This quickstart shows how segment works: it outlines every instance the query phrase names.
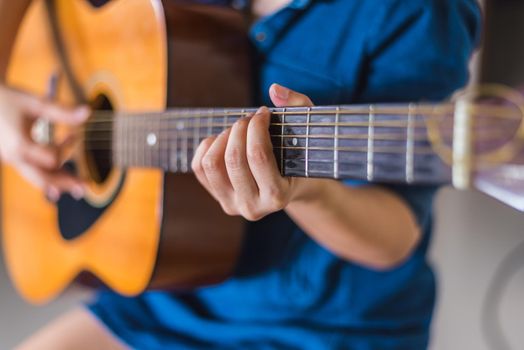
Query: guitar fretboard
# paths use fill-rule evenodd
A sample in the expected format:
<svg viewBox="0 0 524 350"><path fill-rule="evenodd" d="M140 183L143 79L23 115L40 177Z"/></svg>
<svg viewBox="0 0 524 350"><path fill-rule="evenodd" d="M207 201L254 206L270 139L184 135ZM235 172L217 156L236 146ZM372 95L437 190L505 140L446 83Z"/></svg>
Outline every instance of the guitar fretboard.
<svg viewBox="0 0 524 350"><path fill-rule="evenodd" d="M272 113L269 131L276 159L283 176L315 177L341 179L354 179L385 182L425 183L448 183L450 178L450 170L433 150L428 138L427 117L437 113L433 106L412 105L408 106L392 105L388 106L361 106L277 108L269 109ZM119 115L109 121L106 113L101 113L90 125L86 137L91 149L110 151L114 165L121 167L156 167L166 171L186 173L191 171L191 163L195 150L204 138L215 135L232 126L238 119L254 113L256 109L230 109L216 110L175 109L162 113ZM452 113L452 107L440 105L438 113Z"/></svg>

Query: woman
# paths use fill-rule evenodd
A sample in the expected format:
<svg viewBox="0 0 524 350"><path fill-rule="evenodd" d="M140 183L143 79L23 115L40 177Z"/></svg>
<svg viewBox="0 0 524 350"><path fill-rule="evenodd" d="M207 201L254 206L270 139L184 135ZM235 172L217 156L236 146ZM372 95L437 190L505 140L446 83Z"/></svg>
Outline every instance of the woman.
<svg viewBox="0 0 524 350"><path fill-rule="evenodd" d="M46 327L23 344L20 349L138 348L143 349L247 348L304 349L419 349L427 347L435 293L434 277L426 260L431 228L431 201L436 188L375 185L312 179L289 179L280 177L272 154L268 128L268 110L262 107L256 115L239 122L218 137L206 139L200 145L191 164L197 178L229 215L241 215L251 221L236 275L222 284L185 293L150 292L135 298L126 298L103 291L87 307L71 311ZM466 83L468 60L477 40L479 28L479 9L475 0L254 0L251 7L255 19L250 32L259 57L260 104L282 106L355 103L442 100ZM0 155L53 198L66 191L82 197L82 182L57 170L56 149L43 148L33 143L24 132L23 123L39 116L55 121L78 124L89 116L85 108L68 110L3 87L0 92ZM0 23L4 23L0 37L0 69L4 73L15 32L29 1L0 1ZM219 4L227 1L200 1Z"/></svg>

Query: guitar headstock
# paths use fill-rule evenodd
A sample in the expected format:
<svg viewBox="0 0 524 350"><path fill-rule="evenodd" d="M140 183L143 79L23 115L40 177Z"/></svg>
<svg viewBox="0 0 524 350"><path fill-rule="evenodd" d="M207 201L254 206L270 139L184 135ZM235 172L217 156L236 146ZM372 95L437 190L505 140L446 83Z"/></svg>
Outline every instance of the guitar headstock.
<svg viewBox="0 0 524 350"><path fill-rule="evenodd" d="M524 211L524 98L521 92L500 86L492 86L487 93L492 92L495 96L479 102L473 113L477 127L476 146L475 153L477 158L475 171L473 175L474 185L477 189L495 198L520 211ZM487 133L487 137L481 134Z"/></svg>
<svg viewBox="0 0 524 350"><path fill-rule="evenodd" d="M483 85L471 89L457 96L454 111L438 123L438 128L429 128L435 142L441 145L438 151L443 159L451 166L453 175L453 185L461 189L474 188L520 211L524 211L524 97L521 92L501 85Z"/></svg>

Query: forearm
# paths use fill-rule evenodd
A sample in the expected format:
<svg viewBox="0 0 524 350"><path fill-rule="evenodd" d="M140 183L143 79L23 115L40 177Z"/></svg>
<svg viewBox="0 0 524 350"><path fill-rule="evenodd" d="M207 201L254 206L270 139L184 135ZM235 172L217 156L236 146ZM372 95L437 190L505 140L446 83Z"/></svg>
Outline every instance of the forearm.
<svg viewBox="0 0 524 350"><path fill-rule="evenodd" d="M29 5L32 0L0 0L0 21L1 25L0 36L0 84L5 81L9 59L16 36L16 34Z"/></svg>
<svg viewBox="0 0 524 350"><path fill-rule="evenodd" d="M389 268L399 263L409 255L420 238L420 232L413 214L406 204L395 194L383 188L376 186L350 187L336 181L328 180L307 179L302 181L301 189L297 191L297 196L288 205L285 210L290 216L305 232L322 245L334 253L347 260L354 261L370 267L380 269Z"/></svg>

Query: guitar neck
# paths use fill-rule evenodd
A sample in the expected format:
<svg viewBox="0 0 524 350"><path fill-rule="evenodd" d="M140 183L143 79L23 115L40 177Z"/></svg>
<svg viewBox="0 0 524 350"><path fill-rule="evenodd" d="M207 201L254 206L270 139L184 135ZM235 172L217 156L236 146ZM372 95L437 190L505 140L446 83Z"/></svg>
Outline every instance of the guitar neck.
<svg viewBox="0 0 524 350"><path fill-rule="evenodd" d="M347 106L271 108L270 137L282 176L312 177L405 183L450 183L450 170L433 150L428 136L427 119L432 116L453 113L453 105L368 105L364 106ZM230 127L238 119L254 113L257 109L173 109L160 113L130 114L118 114L113 118L109 118L109 112L97 112L87 127L86 136L87 148L97 152L109 152L114 164L119 167L154 167L177 173L191 172L191 161L197 147L204 138L215 135Z"/></svg>

